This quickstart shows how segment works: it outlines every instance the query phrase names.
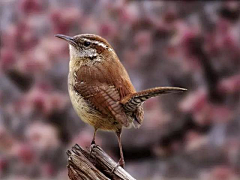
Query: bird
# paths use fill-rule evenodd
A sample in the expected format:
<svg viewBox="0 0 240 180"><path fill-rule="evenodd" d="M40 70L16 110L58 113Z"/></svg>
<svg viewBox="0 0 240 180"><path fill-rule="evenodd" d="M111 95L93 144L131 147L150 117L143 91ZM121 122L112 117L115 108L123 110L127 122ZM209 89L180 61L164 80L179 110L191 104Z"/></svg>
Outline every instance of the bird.
<svg viewBox="0 0 240 180"><path fill-rule="evenodd" d="M121 140L122 130L124 128L130 128L132 127L139 128L143 122L144 113L143 108L143 104L147 99L158 96L162 94L181 92L187 91L185 88L175 87L157 87L137 92L134 87L126 70L122 64L113 48L108 42L107 40L98 35L92 34L82 34L71 36L57 34L56 37L66 41L69 45L69 53L70 55L68 81L68 91L72 105L80 119L86 123L94 127L94 131L93 138L91 142L91 146L96 145L95 140L96 134L98 130L109 131L115 132L117 136L120 153L120 158L118 164L124 168L125 164Z"/></svg>

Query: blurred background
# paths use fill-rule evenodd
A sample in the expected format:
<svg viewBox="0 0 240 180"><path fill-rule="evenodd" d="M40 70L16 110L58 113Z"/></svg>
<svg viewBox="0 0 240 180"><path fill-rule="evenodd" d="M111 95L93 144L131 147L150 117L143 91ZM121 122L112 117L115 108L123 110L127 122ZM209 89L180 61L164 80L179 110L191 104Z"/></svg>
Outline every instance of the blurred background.
<svg viewBox="0 0 240 180"><path fill-rule="evenodd" d="M0 0L0 31L1 35L0 54L0 179L28 180L37 179L67 179L67 159L66 150L77 143L84 147L89 147L93 133L93 128L85 124L78 118L71 105L67 90L67 80L69 56L68 45L53 36L59 33L72 36L83 33L94 33L106 38L114 48L120 59L126 68L136 89L141 90L157 86L175 86L187 88L187 93L170 95L166 95L148 100L144 105L145 115L144 123L140 129L131 129L123 131L123 147L126 163L126 170L134 177L139 180L178 180L183 179L196 180L235 180L240 179L240 19L240 3L236 1L217 2L189 1L147 1L113 0ZM98 132L96 141L107 153L117 161L119 157L119 153L117 139L114 133L104 132Z"/></svg>

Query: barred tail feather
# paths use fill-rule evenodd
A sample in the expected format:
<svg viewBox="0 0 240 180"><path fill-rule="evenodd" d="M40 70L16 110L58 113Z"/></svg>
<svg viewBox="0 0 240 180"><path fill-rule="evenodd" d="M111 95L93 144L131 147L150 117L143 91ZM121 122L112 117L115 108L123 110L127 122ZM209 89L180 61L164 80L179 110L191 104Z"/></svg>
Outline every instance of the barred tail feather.
<svg viewBox="0 0 240 180"><path fill-rule="evenodd" d="M135 111L138 106L145 101L150 98L158 96L162 94L173 93L177 93L186 91L188 89L176 87L155 87L157 88L153 88L145 90L131 94L125 97L121 100L121 102L126 110L131 112Z"/></svg>

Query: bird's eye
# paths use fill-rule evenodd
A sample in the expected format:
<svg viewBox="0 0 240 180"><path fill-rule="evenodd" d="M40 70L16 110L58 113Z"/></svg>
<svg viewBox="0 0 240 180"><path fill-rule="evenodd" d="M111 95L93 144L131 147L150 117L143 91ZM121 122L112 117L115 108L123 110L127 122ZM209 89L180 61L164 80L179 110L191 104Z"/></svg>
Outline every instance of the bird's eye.
<svg viewBox="0 0 240 180"><path fill-rule="evenodd" d="M84 46L87 47L91 44L90 42L86 41L84 41Z"/></svg>

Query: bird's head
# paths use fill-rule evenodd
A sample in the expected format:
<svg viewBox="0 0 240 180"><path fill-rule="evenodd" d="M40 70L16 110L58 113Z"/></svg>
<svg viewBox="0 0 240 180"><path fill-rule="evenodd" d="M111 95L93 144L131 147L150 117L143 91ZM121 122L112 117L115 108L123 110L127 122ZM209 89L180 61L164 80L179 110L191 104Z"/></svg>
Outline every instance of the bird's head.
<svg viewBox="0 0 240 180"><path fill-rule="evenodd" d="M77 61L83 61L87 63L91 63L100 62L104 60L108 57L113 53L115 54L113 49L109 43L103 38L97 35L91 34L83 34L77 35L72 37L60 34L55 35L55 36L68 42L70 51L70 60Z"/></svg>

